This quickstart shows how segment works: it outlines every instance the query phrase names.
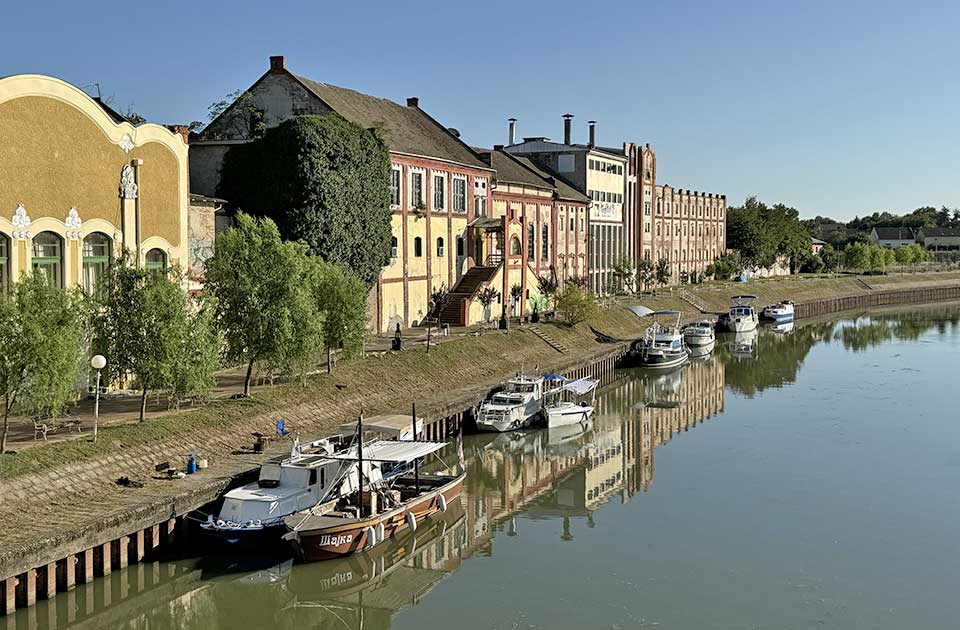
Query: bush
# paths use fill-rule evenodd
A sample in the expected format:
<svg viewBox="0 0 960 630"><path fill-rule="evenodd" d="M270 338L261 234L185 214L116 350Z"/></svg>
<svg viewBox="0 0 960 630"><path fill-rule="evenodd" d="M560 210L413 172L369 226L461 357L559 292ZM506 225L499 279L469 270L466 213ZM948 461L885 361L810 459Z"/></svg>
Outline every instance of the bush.
<svg viewBox="0 0 960 630"><path fill-rule="evenodd" d="M556 298L556 310L563 321L570 326L575 325L584 321L593 315L596 309L596 302L594 296L576 284L568 283Z"/></svg>

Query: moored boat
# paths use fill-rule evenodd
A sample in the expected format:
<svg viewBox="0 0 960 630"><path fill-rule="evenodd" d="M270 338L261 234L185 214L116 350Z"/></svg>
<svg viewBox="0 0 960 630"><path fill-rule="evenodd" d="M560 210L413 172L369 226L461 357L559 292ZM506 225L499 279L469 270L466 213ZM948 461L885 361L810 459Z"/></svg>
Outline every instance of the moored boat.
<svg viewBox="0 0 960 630"><path fill-rule="evenodd" d="M595 392L598 382L587 377L573 381L567 382L545 394L543 407L542 411L547 428L558 428L564 426L579 424L585 427L589 422L594 410ZM588 394L592 395L589 401L580 399Z"/></svg>
<svg viewBox="0 0 960 630"><path fill-rule="evenodd" d="M761 314L763 318L779 323L784 323L793 321L795 312L794 306L794 302L788 300L784 300L779 303L770 305L764 307Z"/></svg>
<svg viewBox="0 0 960 630"><path fill-rule="evenodd" d="M465 474L461 447L459 474L420 474L419 467L420 460L444 448L445 442L383 441L362 445L357 453L335 456L359 468L367 461L397 465L414 464L414 474L404 474L369 485L342 500L333 509L313 509L288 516L283 520L288 532L282 537L292 544L299 556L306 561L319 561L346 555L375 546L405 530L415 531L419 523L437 513L444 512L459 498Z"/></svg>
<svg viewBox="0 0 960 630"><path fill-rule="evenodd" d="M726 330L730 332L746 332L757 329L759 317L755 309L750 303L758 297L754 295L738 295L731 298L734 303L730 308L728 313L722 314L719 319L718 324Z"/></svg>
<svg viewBox="0 0 960 630"><path fill-rule="evenodd" d="M625 367L640 367L658 369L664 369L680 366L687 362L689 357L679 325L681 313L677 311L656 311L645 314L654 317L654 322L647 330L644 337L633 342L620 363ZM671 318L671 323L663 324L656 318L661 316Z"/></svg>
<svg viewBox="0 0 960 630"><path fill-rule="evenodd" d="M503 389L482 402L476 414L477 430L502 432L515 430L529 427L541 411L544 389L544 378L539 376L530 376L519 374L507 381Z"/></svg>
<svg viewBox="0 0 960 630"><path fill-rule="evenodd" d="M692 322L682 327L683 338L684 342L688 348L706 346L712 344L715 340L714 326L712 322L707 320L700 320L702 321Z"/></svg>

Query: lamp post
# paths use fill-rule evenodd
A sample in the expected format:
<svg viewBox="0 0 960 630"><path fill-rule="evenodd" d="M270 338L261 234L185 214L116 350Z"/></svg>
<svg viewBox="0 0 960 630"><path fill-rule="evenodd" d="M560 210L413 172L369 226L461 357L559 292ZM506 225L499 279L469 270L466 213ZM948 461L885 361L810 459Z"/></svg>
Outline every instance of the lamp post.
<svg viewBox="0 0 960 630"><path fill-rule="evenodd" d="M105 367L107 362L104 356L100 355L96 355L91 358L90 366L97 371L97 375L95 395L94 421L93 434L93 441L96 442L98 430L99 408L99 404L101 380L101 370Z"/></svg>

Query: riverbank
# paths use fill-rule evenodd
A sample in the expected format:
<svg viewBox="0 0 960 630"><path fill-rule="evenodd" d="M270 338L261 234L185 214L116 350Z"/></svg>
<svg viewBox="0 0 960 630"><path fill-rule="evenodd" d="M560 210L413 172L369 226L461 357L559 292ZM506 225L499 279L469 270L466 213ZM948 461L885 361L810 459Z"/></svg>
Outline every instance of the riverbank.
<svg viewBox="0 0 960 630"><path fill-rule="evenodd" d="M426 352L420 349L344 363L335 374L310 376L305 385L291 384L265 390L254 399L221 401L199 409L176 413L146 423L106 428L95 445L87 439L40 446L0 458L0 491L5 508L0 518L0 580L48 563L62 563L67 556L107 544L142 555L145 531L156 531L156 525L211 501L240 476L255 470L264 457L289 451L289 443L279 443L262 456L249 451L253 431L271 435L274 421L280 416L304 439L325 434L363 409L367 415L406 408L416 400L419 413L429 418L442 418L468 408L492 386L519 368L566 371L613 357L620 348L597 343L589 326L622 338L635 337L644 325L616 304L584 324L572 328L553 324L518 326L505 333L490 331L445 343ZM759 281L749 284L703 285L687 291L700 303L723 311L731 294L753 292L764 302L790 298L800 301L877 293L868 283L905 290L944 285L960 289L960 276L943 273L878 279L851 277L813 279L808 277ZM211 461L211 468L196 476L174 481L155 478L155 465L166 461L180 467L186 452L197 450ZM633 299L651 307L683 310L685 319L695 319L702 314L675 291L661 290L658 295ZM141 488L122 487L113 483L121 475L144 484Z"/></svg>

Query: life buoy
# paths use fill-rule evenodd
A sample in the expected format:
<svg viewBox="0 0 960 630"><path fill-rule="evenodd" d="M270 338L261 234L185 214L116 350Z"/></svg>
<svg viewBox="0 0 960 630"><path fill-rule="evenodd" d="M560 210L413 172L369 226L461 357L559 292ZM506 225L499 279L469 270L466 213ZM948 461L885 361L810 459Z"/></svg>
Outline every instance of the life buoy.
<svg viewBox="0 0 960 630"><path fill-rule="evenodd" d="M444 495L440 494L438 497L439 501L439 508L441 512L446 512L448 505L447 506L447 501Z"/></svg>
<svg viewBox="0 0 960 630"><path fill-rule="evenodd" d="M411 512L407 512L405 517L406 523L412 532L416 532L417 527L417 523L416 516Z"/></svg>

